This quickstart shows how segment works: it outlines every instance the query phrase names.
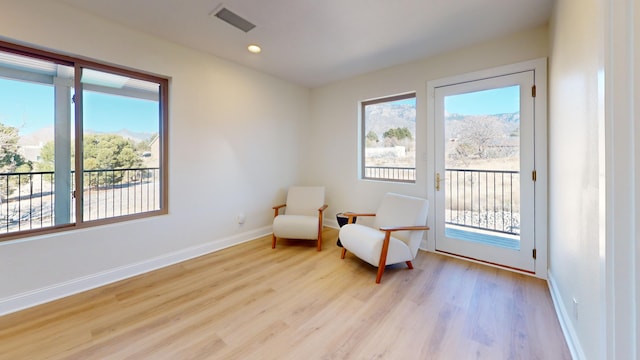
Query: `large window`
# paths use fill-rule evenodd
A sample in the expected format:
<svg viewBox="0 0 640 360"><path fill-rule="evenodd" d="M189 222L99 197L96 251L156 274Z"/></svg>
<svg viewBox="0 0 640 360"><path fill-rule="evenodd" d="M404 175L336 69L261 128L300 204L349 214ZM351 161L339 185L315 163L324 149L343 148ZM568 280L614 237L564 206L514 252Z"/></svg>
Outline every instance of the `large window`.
<svg viewBox="0 0 640 360"><path fill-rule="evenodd" d="M167 188L166 135L168 81L163 78L83 60L0 42L0 240L34 233L124 220L167 213Z"/></svg>
<svg viewBox="0 0 640 360"><path fill-rule="evenodd" d="M361 102L362 130L361 149L361 178L366 179L405 182L415 182L416 134L416 100L415 93L400 95Z"/></svg>

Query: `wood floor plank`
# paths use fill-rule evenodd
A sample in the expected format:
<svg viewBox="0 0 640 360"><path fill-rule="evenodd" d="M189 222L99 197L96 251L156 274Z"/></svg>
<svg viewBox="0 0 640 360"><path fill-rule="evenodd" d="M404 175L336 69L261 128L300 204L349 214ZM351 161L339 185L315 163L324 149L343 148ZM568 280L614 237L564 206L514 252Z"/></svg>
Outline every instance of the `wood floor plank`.
<svg viewBox="0 0 640 360"><path fill-rule="evenodd" d="M349 254L340 260L340 248L335 246L337 230L325 228L323 251L317 252L312 242L279 239L276 249L272 249L269 236L126 280L0 318L0 359L374 359L570 359L546 284L538 279L437 254L420 252L411 271L403 264L391 266L385 272L381 284L375 284L376 269Z"/></svg>

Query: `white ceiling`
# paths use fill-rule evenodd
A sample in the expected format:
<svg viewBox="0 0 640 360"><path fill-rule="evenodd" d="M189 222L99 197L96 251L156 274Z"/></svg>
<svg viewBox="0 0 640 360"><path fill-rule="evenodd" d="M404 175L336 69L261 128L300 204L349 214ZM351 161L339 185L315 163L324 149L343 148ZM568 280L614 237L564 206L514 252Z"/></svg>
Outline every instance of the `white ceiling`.
<svg viewBox="0 0 640 360"><path fill-rule="evenodd" d="M59 0L89 12L125 25L262 71L305 86L314 87L374 70L412 61L545 24L550 16L553 0L223 0ZM208 15L222 5L257 26L247 33ZM264 49L260 55L250 54L246 48L249 43L257 43Z"/></svg>

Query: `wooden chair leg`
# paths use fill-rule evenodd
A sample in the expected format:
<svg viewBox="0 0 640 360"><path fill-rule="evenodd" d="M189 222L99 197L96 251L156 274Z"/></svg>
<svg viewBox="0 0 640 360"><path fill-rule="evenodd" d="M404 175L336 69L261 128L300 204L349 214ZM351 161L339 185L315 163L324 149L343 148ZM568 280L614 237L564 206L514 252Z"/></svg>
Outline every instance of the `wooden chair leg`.
<svg viewBox="0 0 640 360"><path fill-rule="evenodd" d="M376 283L379 284L381 280L381 278L383 274L385 269L385 265L382 265L378 267L378 270L376 279Z"/></svg>
<svg viewBox="0 0 640 360"><path fill-rule="evenodd" d="M413 266L411 261L406 261L406 263L409 269L413 269Z"/></svg>
<svg viewBox="0 0 640 360"><path fill-rule="evenodd" d="M347 251L345 247L344 249L343 247L341 255L341 259L344 259Z"/></svg>
<svg viewBox="0 0 640 360"><path fill-rule="evenodd" d="M317 251L321 251L322 247L322 241L323 221L323 215L322 208L319 212L318 220L317 245Z"/></svg>
<svg viewBox="0 0 640 360"><path fill-rule="evenodd" d="M276 245L276 237L274 233L272 236L272 249L275 249Z"/></svg>
<svg viewBox="0 0 640 360"><path fill-rule="evenodd" d="M383 241L383 245L381 251L380 259L379 260L378 271L376 279L376 283L379 284L381 280L381 278L384 272L386 264L386 260L389 246L390 238L390 231L386 231L385 233L385 237Z"/></svg>

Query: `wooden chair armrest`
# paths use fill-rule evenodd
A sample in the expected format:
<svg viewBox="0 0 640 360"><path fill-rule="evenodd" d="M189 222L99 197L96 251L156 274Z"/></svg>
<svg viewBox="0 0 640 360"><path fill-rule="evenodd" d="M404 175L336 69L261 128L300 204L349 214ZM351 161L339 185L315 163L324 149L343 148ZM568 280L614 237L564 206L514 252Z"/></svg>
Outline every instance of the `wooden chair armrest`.
<svg viewBox="0 0 640 360"><path fill-rule="evenodd" d="M381 227L380 230L385 232L402 231L426 230L431 230L428 226L400 226L396 227Z"/></svg>
<svg viewBox="0 0 640 360"><path fill-rule="evenodd" d="M376 216L376 214L374 213L359 213L349 212L345 212L341 214L344 216Z"/></svg>
<svg viewBox="0 0 640 360"><path fill-rule="evenodd" d="M278 205L271 208L274 210L274 218L278 216L279 212L279 208L280 209L286 206L286 204L280 204L282 205Z"/></svg>
<svg viewBox="0 0 640 360"><path fill-rule="evenodd" d="M325 204L323 206L318 209L318 211L323 212L328 206L329 205Z"/></svg>
<svg viewBox="0 0 640 360"><path fill-rule="evenodd" d="M376 214L374 213L357 213L349 212L345 212L341 215L348 218L348 224L352 224L353 223L353 219L358 216L364 217L365 216L376 216Z"/></svg>

